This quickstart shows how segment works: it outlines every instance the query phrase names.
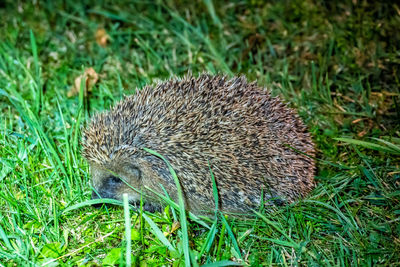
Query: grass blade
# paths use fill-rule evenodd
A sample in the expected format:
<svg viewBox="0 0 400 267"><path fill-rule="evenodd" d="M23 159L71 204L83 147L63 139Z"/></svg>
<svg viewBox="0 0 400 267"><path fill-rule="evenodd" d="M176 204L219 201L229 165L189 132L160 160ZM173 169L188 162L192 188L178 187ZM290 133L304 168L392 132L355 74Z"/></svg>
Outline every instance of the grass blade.
<svg viewBox="0 0 400 267"><path fill-rule="evenodd" d="M164 235L162 231L160 229L154 222L151 218L144 213L142 215L143 217L150 226L154 235L172 252L176 253L176 249L175 248Z"/></svg>
<svg viewBox="0 0 400 267"><path fill-rule="evenodd" d="M371 138L373 139L384 144L395 151L395 152L400 154L400 146L394 144L382 139L376 138Z"/></svg>
<svg viewBox="0 0 400 267"><path fill-rule="evenodd" d="M8 249L13 250L12 246L7 236L7 235L1 225L0 226L0 238L3 239L3 240L5 244Z"/></svg>
<svg viewBox="0 0 400 267"><path fill-rule="evenodd" d="M232 266L243 266L243 264L227 260L221 260L223 261L219 261L203 265L200 267L215 267Z"/></svg>
<svg viewBox="0 0 400 267"><path fill-rule="evenodd" d="M226 228L227 231L233 245L234 249L236 252L238 257L244 262L244 259L242 258L242 254L241 252L235 236L233 233L233 232L225 217L224 217L222 213L219 214L221 215L220 217L222 222Z"/></svg>
<svg viewBox="0 0 400 267"><path fill-rule="evenodd" d="M285 231L278 226L275 222L273 222L265 217L264 215L256 211L253 212L258 216L265 222L269 225L271 226L285 237L289 242L287 242L288 246L292 247L296 249L299 249L300 245L293 241L293 239L285 233ZM270 242L272 240L271 238Z"/></svg>
<svg viewBox="0 0 400 267"><path fill-rule="evenodd" d="M131 266L131 229L130 214L129 209L128 194L124 193L123 196L124 215L125 223L125 228L126 248L126 266Z"/></svg>
<svg viewBox="0 0 400 267"><path fill-rule="evenodd" d="M187 224L185 207L182 189L178 178L176 173L170 164L169 161L160 154L155 151L152 150L147 148L143 148L145 151L153 155L158 157L164 161L168 167L169 170L175 182L177 189L179 207L180 215L180 221L182 232L183 249L185 260L185 265L187 266L191 266L191 262L190 257L189 248L188 229Z"/></svg>
<svg viewBox="0 0 400 267"><path fill-rule="evenodd" d="M113 199L102 198L100 199L95 199L82 202L71 206L67 208L62 211L62 214L76 210L86 206L91 206L95 204L109 204L121 206L125 206L124 205L121 201ZM144 213L142 215L143 217L149 225L152 230L153 233L160 241L162 243L172 252L176 253L176 251L175 247L171 244L151 218Z"/></svg>
<svg viewBox="0 0 400 267"><path fill-rule="evenodd" d="M399 148L393 149L392 147L388 147L380 145L370 142L364 141L348 138L333 138L336 140L351 144L358 145L367 148L387 153L396 154L400 154L400 151L396 150ZM383 140L380 142L384 143Z"/></svg>
<svg viewBox="0 0 400 267"><path fill-rule="evenodd" d="M215 215L217 218L219 198L218 195L218 191L214 175L211 169L210 163L208 162L209 169L211 177L213 190L213 194L215 202Z"/></svg>
<svg viewBox="0 0 400 267"><path fill-rule="evenodd" d="M144 187L151 192L156 195L169 205L176 210L180 209L179 208L179 205L177 204L171 199L159 193L148 187ZM194 214L190 212L188 212L188 217L192 220L199 224L208 229L210 229L210 227L207 223L202 220L197 216Z"/></svg>
<svg viewBox="0 0 400 267"><path fill-rule="evenodd" d="M205 241L199 254L199 258L201 258L204 253L207 254L208 254L213 243L215 239L217 223L215 220L211 227L208 233Z"/></svg>

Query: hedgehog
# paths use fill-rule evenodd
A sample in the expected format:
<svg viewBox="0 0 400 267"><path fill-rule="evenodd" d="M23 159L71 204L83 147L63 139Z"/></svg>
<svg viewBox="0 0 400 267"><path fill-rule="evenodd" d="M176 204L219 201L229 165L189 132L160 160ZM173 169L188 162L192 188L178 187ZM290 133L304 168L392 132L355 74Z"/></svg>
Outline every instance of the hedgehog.
<svg viewBox="0 0 400 267"><path fill-rule="evenodd" d="M177 174L182 191L186 209L194 214L207 215L214 209L216 204L213 192L213 178L216 184L218 195L218 207L222 212L238 214L248 214L261 207L272 207L292 202L307 195L315 185L314 179L315 165L315 148L309 132L295 110L290 108L277 97L273 97L269 91L260 87L254 82L248 82L244 76L231 78L203 73L197 77L190 75L161 82L153 86L147 86L118 102L111 110L95 115L83 132L83 155L89 163L93 190L92 198L109 198L121 200L124 193L128 194L129 203L136 205L143 199L145 210L153 211L160 208L160 201L155 194L167 194L176 202L178 198L176 184L164 160L144 150L150 149L162 155L170 164Z"/></svg>

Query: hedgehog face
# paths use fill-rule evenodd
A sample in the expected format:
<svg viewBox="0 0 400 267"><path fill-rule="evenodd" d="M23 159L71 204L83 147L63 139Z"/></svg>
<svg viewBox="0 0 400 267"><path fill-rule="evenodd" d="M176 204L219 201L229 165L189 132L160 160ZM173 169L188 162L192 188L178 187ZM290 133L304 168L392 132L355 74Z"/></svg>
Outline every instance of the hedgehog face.
<svg viewBox="0 0 400 267"><path fill-rule="evenodd" d="M140 191L142 187L141 173L139 168L130 164L123 164L119 163L117 168L113 168L113 165L105 166L100 166L96 164L90 164L90 168L92 177L92 187L93 185L92 199L105 198L110 198L120 200L122 200L122 196L124 193L128 193L129 203L135 204L140 201Z"/></svg>
<svg viewBox="0 0 400 267"><path fill-rule="evenodd" d="M114 167L111 165L105 167L92 163L90 166L93 190L92 195L92 199L107 198L121 200L124 193L128 193L128 199L130 204L139 207L142 196L141 192L146 185L143 181L142 172L140 168L130 163L117 162ZM159 203L152 202L150 199L146 199L143 208L144 210L152 212L158 211L162 208Z"/></svg>

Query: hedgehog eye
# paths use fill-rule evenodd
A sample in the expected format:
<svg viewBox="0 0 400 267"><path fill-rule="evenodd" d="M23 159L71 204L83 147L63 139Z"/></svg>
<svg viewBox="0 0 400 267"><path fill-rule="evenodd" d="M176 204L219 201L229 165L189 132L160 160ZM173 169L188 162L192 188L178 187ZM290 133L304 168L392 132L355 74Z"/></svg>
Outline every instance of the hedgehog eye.
<svg viewBox="0 0 400 267"><path fill-rule="evenodd" d="M124 167L124 168L127 173L128 174L132 177L136 177L134 178L139 179L141 178L141 173L138 167L130 164L129 164L125 166Z"/></svg>

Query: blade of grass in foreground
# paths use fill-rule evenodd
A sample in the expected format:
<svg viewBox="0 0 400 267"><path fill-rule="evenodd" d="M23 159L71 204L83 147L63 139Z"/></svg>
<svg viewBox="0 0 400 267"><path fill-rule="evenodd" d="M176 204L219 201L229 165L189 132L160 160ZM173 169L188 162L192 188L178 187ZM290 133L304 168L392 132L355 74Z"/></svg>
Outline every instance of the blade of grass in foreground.
<svg viewBox="0 0 400 267"><path fill-rule="evenodd" d="M210 163L208 162L209 169L211 177L213 190L213 194L215 202L215 214L216 218L217 218L219 198L218 197L218 189L216 183L215 178L211 169Z"/></svg>
<svg viewBox="0 0 400 267"><path fill-rule="evenodd" d="M169 170L175 182L176 187L177 189L178 199L180 214L180 221L182 232L183 249L185 261L185 266L191 266L189 247L188 231L186 215L185 206L184 202L182 189L178 178L177 175L167 159L166 159L160 154L155 151L152 150L147 148L143 148L145 151L153 155L158 157L164 161L168 167Z"/></svg>
<svg viewBox="0 0 400 267"><path fill-rule="evenodd" d="M101 198L103 199L95 199L82 202L71 206L62 211L61 213L64 214L71 211L87 206L91 206L95 204L110 204L114 205L123 206L123 204L121 201L113 199ZM176 253L176 249L169 241L164 235L163 233L150 217L143 213L142 215L143 217L149 225L151 229L153 234L172 252Z"/></svg>
<svg viewBox="0 0 400 267"><path fill-rule="evenodd" d="M0 238L3 239L4 242L6 247L11 250L13 250L12 246L7 235L6 234L4 230L1 226L0 224Z"/></svg>
<svg viewBox="0 0 400 267"><path fill-rule="evenodd" d="M8 98L23 119L27 124L29 128L32 133L37 139L44 152L52 165L56 170L58 167L67 178L68 174L60 157L58 153L58 150L55 145L53 140L46 134L44 129L41 124L39 119L33 112L29 107L20 94L14 89L9 89L8 93L7 91L0 90L0 94ZM62 181L62 178L57 171L57 174Z"/></svg>
<svg viewBox="0 0 400 267"><path fill-rule="evenodd" d="M162 199L164 201L170 206L176 210L179 209L179 205L177 204L171 199L157 192L146 186L145 188ZM188 212L188 217L192 220L208 229L210 229L210 226L205 222L191 212Z"/></svg>
<svg viewBox="0 0 400 267"><path fill-rule="evenodd" d="M214 241L217 230L216 232L217 222L217 220L215 220L208 233L206 239L200 252L198 258L200 259L205 252L206 256L209 252Z"/></svg>
<svg viewBox="0 0 400 267"><path fill-rule="evenodd" d="M224 242L225 233L226 229L226 225L224 224L222 224L221 231L220 230L220 235L217 247L216 258L218 260L220 260L222 255L222 246Z"/></svg>
<svg viewBox="0 0 400 267"><path fill-rule="evenodd" d="M395 151L400 154L400 145L396 145L385 140L377 138L371 138L373 139L384 144Z"/></svg>
<svg viewBox="0 0 400 267"><path fill-rule="evenodd" d="M258 216L265 222L269 225L271 226L285 237L288 241L284 241L272 239L268 239L269 241L274 242L278 244L287 246L295 248L296 250L300 248L300 245L298 244L284 232L284 230L279 227L276 223L271 221L262 214L256 211L253 212Z"/></svg>
<svg viewBox="0 0 400 267"><path fill-rule="evenodd" d="M378 141L379 141L389 146L387 146L387 147L370 142L364 141L348 138L334 138L334 140L340 141L351 144L357 145L378 151L394 154L400 154L400 148L384 140L378 139Z"/></svg>
<svg viewBox="0 0 400 267"><path fill-rule="evenodd" d="M238 243L237 243L235 235L234 235L232 230L230 226L222 213L219 214L221 215L220 217L223 224L224 225L231 240L235 251L237 255L235 256L239 258L244 262L244 260L240 251L240 249Z"/></svg>
<svg viewBox="0 0 400 267"><path fill-rule="evenodd" d="M125 228L126 248L126 266L131 266L131 226L129 208L128 196L125 192L123 195L123 198L124 214L125 222Z"/></svg>
<svg viewBox="0 0 400 267"><path fill-rule="evenodd" d="M215 267L232 266L243 266L243 264L234 262L232 261L227 260L223 260L221 261L215 262L208 264L203 265L200 267Z"/></svg>
<svg viewBox="0 0 400 267"><path fill-rule="evenodd" d="M350 220L350 219L345 216L339 209L332 206L326 203L319 201L312 200L308 199L302 201L306 203L311 203L319 205L327 208L334 212L341 218L346 222L351 230L356 230L358 229L358 225L354 222L354 225Z"/></svg>
<svg viewBox="0 0 400 267"><path fill-rule="evenodd" d="M162 189L164 193L166 198L172 201L172 200L169 195L167 191L162 185L161 183L159 184ZM171 211L173 216L174 221L177 221L178 220L176 215L175 208L173 206L169 206L171 207ZM190 219L190 214L188 214L189 216Z"/></svg>

